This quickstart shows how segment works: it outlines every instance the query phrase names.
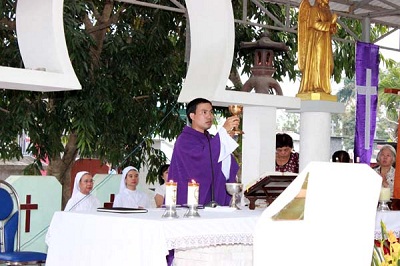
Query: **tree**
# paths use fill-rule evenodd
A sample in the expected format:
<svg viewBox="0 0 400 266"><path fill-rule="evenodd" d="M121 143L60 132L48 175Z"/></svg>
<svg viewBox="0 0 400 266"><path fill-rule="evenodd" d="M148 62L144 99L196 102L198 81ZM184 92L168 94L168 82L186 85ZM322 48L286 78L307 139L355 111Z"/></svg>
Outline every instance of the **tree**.
<svg viewBox="0 0 400 266"><path fill-rule="evenodd" d="M380 72L380 80L378 90L378 101L377 120L375 138L377 139L395 142L397 141L398 115L398 106L399 100L396 95L384 93L384 88L396 88L400 81L400 66L397 62L394 66L385 70ZM343 145L345 149L350 149L354 147L355 116L356 98L355 82L354 79L345 79L343 88L337 92L338 101L345 104L345 114L332 114L332 121L335 126L335 135L343 137L344 141Z"/></svg>
<svg viewBox="0 0 400 266"><path fill-rule="evenodd" d="M299 133L300 129L299 127L300 125L300 114L296 113L284 113L284 115L282 114L277 118L281 121L283 121L283 123L277 127L280 130L278 131L287 132L294 132Z"/></svg>
<svg viewBox="0 0 400 266"><path fill-rule="evenodd" d="M262 5L274 18L268 17L262 9L250 1L246 1L247 5L247 18L253 23L249 25L236 24L236 36L234 60L231 73L230 78L236 90L240 90L242 83L240 79L240 74L245 74L250 75L250 71L253 61L253 55L246 51L240 50L240 42L244 41L248 42L257 40L266 28L277 24L276 20L289 29L297 28L298 18L298 10L293 8L289 9L289 19L287 16L285 5L263 2ZM345 28L339 25L333 43L333 50L335 63L334 66L333 78L336 83L340 83L343 78L343 74L346 78L353 79L355 71L355 42L362 39L362 24L360 21L347 18L341 18L342 23L353 32L354 36L349 34ZM285 76L294 81L299 77L300 73L297 68L297 34L293 32L269 30L271 34L271 40L285 43L289 50L288 52L275 56L274 66L277 70L272 77L278 81L282 81ZM387 26L375 24L370 30L370 41L373 42L390 30ZM233 1L234 14L235 18L242 18L242 13L243 1ZM387 67L391 67L395 62L391 59L387 59L381 56L381 59ZM237 72L242 67L242 73ZM257 25L265 25L265 28Z"/></svg>
<svg viewBox="0 0 400 266"><path fill-rule="evenodd" d="M22 157L22 153L16 137L24 131L28 133L31 139L29 150L36 158L38 168L42 159L49 158L48 173L57 177L63 186L63 205L70 196L70 170L77 156L84 157L96 157L123 167L130 164L139 167L144 163L149 169L148 181L154 180L158 166L165 161L165 154L152 148L152 136L157 135L171 140L178 135L184 123L180 116L182 106L177 100L186 71L185 56L186 30L186 18L183 14L131 5L112 0L72 0L64 2L64 25L68 49L76 73L82 85L81 91L43 93L7 90L0 91L0 137L0 156L3 160ZM15 10L16 0L6 0L0 6L0 35L2 39L0 46L0 62L2 66L22 67L23 63L18 51L15 30ZM239 69L243 69L243 73L249 73L253 61L251 55L239 49L240 41L253 41L259 38L263 28L238 24L236 28L235 55L230 77L236 89L241 89ZM298 74L296 66L297 39L295 33L272 32L272 40L286 43L290 48L289 52L277 57L274 78L278 80L287 75L294 80ZM351 55L354 50L351 45L336 44L342 56L335 59L335 75L344 71L351 73L350 65L342 62L355 60ZM257 23L271 25L275 22L248 1L248 16ZM269 3L262 4L283 23L287 21L284 7ZM295 26L297 22L297 11L293 9L290 12L289 24ZM233 1L234 13L239 14L242 1ZM170 1L159 1L166 5Z"/></svg>
<svg viewBox="0 0 400 266"><path fill-rule="evenodd" d="M2 159L19 158L23 155L18 147L17 136L24 130L30 135L31 143L28 149L38 160L49 158L48 174L56 176L63 186L63 207L70 195L70 170L78 154L82 157L98 157L121 167L128 165L140 166L146 163L154 180L159 166L165 161L165 155L152 147L152 136L157 135L169 139L175 138L183 126L183 122L179 115L180 105L176 102L186 70L184 61L185 41L185 19L180 15L155 9L148 9L112 1L66 1L64 8L65 33L71 60L82 86L82 91L38 93L7 90L1 90L0 106L1 110L0 123L1 140L0 153ZM15 1L7 1L0 18L8 24L2 23L1 32L3 41L1 49L2 65L17 67L22 65L17 48L14 24Z"/></svg>
<svg viewBox="0 0 400 266"><path fill-rule="evenodd" d="M380 117L377 128L377 131L380 132L380 138L393 142L397 142L397 132L399 125L398 125L400 106L400 99L398 95L385 93L384 90L387 88L399 88L400 80L400 63L397 62L394 66L385 70L380 73L380 78L378 98L378 105L379 109Z"/></svg>
<svg viewBox="0 0 400 266"><path fill-rule="evenodd" d="M356 103L355 98L356 94L354 78L350 79L345 77L344 82L344 87L338 91L337 95L338 101L344 104L345 108L344 114L332 114L333 131L332 133L337 136L341 136L343 139L343 148L346 150L353 149L354 145L355 119L355 109Z"/></svg>

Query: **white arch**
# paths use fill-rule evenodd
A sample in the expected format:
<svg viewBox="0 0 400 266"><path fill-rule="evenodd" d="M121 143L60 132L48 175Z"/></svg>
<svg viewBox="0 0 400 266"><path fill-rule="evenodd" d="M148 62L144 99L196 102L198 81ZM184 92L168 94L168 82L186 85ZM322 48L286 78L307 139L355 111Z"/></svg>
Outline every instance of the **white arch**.
<svg viewBox="0 0 400 266"><path fill-rule="evenodd" d="M25 68L25 69L6 67L0 67L0 88L21 90L38 91L51 91L80 90L81 86L76 76L70 61L66 45L63 24L63 0L18 0L16 12L16 27L18 44Z"/></svg>
<svg viewBox="0 0 400 266"><path fill-rule="evenodd" d="M199 97L207 98L211 100L215 99L216 91L224 91L228 78L233 58L235 34L234 29L234 23L232 6L230 0L204 0L200 1L196 0L186 0L186 4L190 25L190 61L188 71L178 101L183 102L187 102L194 98Z"/></svg>

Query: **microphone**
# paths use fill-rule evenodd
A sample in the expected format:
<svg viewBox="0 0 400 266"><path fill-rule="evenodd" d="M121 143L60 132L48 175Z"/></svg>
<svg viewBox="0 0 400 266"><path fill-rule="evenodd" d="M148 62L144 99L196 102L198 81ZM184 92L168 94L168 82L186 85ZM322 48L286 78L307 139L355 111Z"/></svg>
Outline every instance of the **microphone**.
<svg viewBox="0 0 400 266"><path fill-rule="evenodd" d="M210 140L208 131L205 131L204 133L206 137L208 142L210 159L211 169L211 175L212 179L211 186L211 201L207 204L204 206L214 208L218 206L218 204L215 200L214 183L215 178L214 176L214 172L213 165L211 147Z"/></svg>

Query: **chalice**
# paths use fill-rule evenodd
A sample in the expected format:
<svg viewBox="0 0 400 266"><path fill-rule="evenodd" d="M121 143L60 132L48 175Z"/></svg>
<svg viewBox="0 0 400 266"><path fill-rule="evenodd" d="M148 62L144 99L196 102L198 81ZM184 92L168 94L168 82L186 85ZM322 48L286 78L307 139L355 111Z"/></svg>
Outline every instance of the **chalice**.
<svg viewBox="0 0 400 266"><path fill-rule="evenodd" d="M228 106L229 112L233 115L235 115L241 117L241 115L243 111L243 106L241 105L230 105ZM232 131L233 131L235 135L244 134L244 132L238 128L233 128Z"/></svg>
<svg viewBox="0 0 400 266"><path fill-rule="evenodd" d="M243 188L243 184L239 183L226 183L226 189L228 193L228 194L232 195L232 197L229 205L231 208L235 208L239 210L240 210L239 206L241 201L241 197L240 194Z"/></svg>

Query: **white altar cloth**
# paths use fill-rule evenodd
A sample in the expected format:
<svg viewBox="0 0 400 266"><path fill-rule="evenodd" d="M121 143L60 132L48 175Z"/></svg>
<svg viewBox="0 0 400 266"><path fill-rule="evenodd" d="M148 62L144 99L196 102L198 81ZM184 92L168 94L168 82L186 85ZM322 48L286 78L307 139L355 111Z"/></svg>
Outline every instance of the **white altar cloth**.
<svg viewBox="0 0 400 266"><path fill-rule="evenodd" d="M400 211L379 211L381 212L377 212L376 218L375 229L375 239L379 240L382 239L382 235L381 228L380 224L381 220L385 223L387 231L393 231L397 238L399 238L400 236Z"/></svg>
<svg viewBox="0 0 400 266"><path fill-rule="evenodd" d="M253 210L238 210L232 211L224 207L220 209L209 209L199 210L200 218L182 218L186 209L178 209L179 219L162 219L163 209L149 209L149 213L122 214L93 212L89 213L69 212L55 212L49 230L48 245L47 266L110 265L166 265L166 256L171 248L181 250L213 246L238 244L251 245L253 241L253 232L261 211Z"/></svg>

